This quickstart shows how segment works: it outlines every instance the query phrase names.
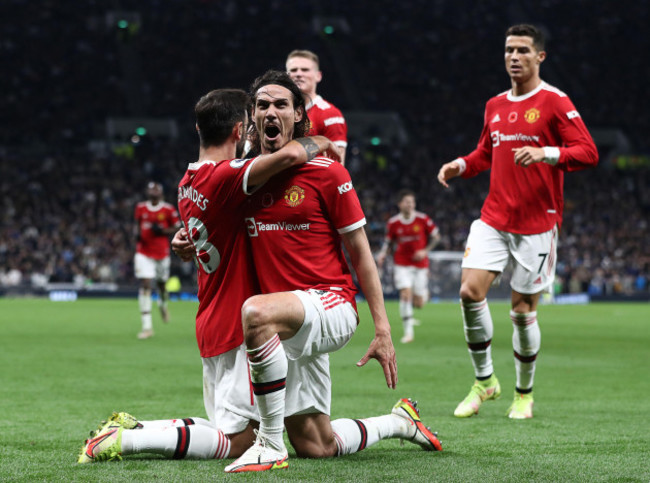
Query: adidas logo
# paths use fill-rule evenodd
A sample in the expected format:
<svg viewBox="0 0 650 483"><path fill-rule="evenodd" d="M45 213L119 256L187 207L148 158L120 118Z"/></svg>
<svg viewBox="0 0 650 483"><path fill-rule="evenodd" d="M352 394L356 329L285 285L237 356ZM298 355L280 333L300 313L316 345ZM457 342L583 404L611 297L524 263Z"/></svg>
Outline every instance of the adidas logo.
<svg viewBox="0 0 650 483"><path fill-rule="evenodd" d="M542 279L540 275L533 283L534 284L540 284L542 283Z"/></svg>
<svg viewBox="0 0 650 483"><path fill-rule="evenodd" d="M499 122L501 120L499 115L498 112L490 122L493 123Z"/></svg>

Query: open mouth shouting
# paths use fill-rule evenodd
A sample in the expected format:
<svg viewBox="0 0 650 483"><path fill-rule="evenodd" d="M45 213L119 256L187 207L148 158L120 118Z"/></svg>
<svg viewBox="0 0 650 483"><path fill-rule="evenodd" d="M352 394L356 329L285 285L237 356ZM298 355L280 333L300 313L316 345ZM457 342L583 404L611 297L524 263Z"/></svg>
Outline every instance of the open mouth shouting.
<svg viewBox="0 0 650 483"><path fill-rule="evenodd" d="M264 134L267 141L271 141L272 142L278 140L280 136L281 132L280 128L277 126L273 124L267 124L264 129Z"/></svg>

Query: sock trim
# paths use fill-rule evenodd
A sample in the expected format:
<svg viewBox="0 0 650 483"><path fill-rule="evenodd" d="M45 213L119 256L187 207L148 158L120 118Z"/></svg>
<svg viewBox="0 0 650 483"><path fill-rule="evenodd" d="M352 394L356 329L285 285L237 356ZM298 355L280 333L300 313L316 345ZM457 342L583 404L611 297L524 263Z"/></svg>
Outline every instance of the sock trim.
<svg viewBox="0 0 650 483"><path fill-rule="evenodd" d="M468 342L467 344L470 351L479 351L486 350L491 344L491 339L483 342Z"/></svg>
<svg viewBox="0 0 650 483"><path fill-rule="evenodd" d="M282 378L274 381L262 382L257 383L255 382L252 383L253 391L256 396L261 396L275 392L285 389L286 385L286 378Z"/></svg>
<svg viewBox="0 0 650 483"><path fill-rule="evenodd" d="M531 363L535 361L537 357L538 354L536 353L532 355L527 356L523 355L520 354L515 351L513 351L514 355L515 358L524 363Z"/></svg>
<svg viewBox="0 0 650 483"><path fill-rule="evenodd" d="M176 449L173 456L173 459L183 459L187 454L189 448L190 438L190 433L187 426L177 427L177 442Z"/></svg>
<svg viewBox="0 0 650 483"><path fill-rule="evenodd" d="M533 389L532 387L528 389L521 389L517 387L516 386L515 390L517 393L522 394L528 394L532 393Z"/></svg>
<svg viewBox="0 0 650 483"><path fill-rule="evenodd" d="M359 420L354 419L353 421L356 423L361 434L361 439L357 452L362 450L366 448L368 436L367 429L364 423L363 423Z"/></svg>

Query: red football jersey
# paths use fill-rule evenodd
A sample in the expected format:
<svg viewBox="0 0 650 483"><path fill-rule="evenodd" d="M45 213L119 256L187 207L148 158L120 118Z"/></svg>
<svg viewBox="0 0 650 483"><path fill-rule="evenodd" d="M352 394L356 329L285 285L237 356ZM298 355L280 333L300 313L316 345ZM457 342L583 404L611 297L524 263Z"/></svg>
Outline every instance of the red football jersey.
<svg viewBox="0 0 650 483"><path fill-rule="evenodd" d="M396 245L393 256L395 265L412 266L419 268L425 268L429 266L429 261L428 257L418 261L414 261L413 257L416 251L425 248L428 243L430 234L434 232L437 228L432 219L427 215L416 210L413 217L407 221L400 213L390 218L387 224L387 228L386 239Z"/></svg>
<svg viewBox="0 0 650 483"><path fill-rule="evenodd" d="M308 136L318 135L322 135L326 137L335 144L343 148L347 147L347 124L340 110L330 103L326 101L319 95L307 105L307 112L311 125Z"/></svg>
<svg viewBox="0 0 650 483"><path fill-rule="evenodd" d="M148 201L138 202L135 208L134 217L139 229L140 237L136 247L136 252L151 258L159 260L169 256L170 250L170 243L168 235L159 235L154 233L152 229L153 224L157 224L161 228L176 227L179 223L179 216L174 206L166 202L162 201L155 205Z"/></svg>
<svg viewBox="0 0 650 483"><path fill-rule="evenodd" d="M563 207L563 176L565 171L575 171L597 165L598 159L597 149L580 115L566 94L543 82L535 90L525 95L516 97L508 91L490 99L486 105L483 130L477 148L464 158L467 168L462 175L465 179L490 168L490 189L481 211L481 219L495 229L520 234L538 234L552 229L555 224L561 227ZM560 148L560 156L556 167L542 162L525 168L514 164L513 149L525 146Z"/></svg>
<svg viewBox="0 0 650 483"><path fill-rule="evenodd" d="M247 298L259 292L253 267L244 222L245 194L247 175L253 160L235 160L215 161L204 161L190 164L178 187L178 204L182 220L197 251L199 305L196 318L196 335L201 357L212 357L226 352L244 343L241 317L241 306Z"/></svg>
<svg viewBox="0 0 650 483"><path fill-rule="evenodd" d="M342 249L341 234L348 232L365 225L366 220L348 172L341 164L326 158L318 157L303 165L292 168L274 177L256 191L251 197L246 222L258 278L262 291L266 293L296 290L316 289L336 292L355 306L356 290Z"/></svg>

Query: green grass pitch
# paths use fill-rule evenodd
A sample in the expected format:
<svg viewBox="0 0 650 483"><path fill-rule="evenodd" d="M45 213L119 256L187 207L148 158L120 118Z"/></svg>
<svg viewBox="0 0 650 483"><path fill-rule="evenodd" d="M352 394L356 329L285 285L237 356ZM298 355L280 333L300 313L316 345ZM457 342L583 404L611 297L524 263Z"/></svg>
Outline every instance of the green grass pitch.
<svg viewBox="0 0 650 483"><path fill-rule="evenodd" d="M87 433L114 410L127 410L142 419L203 416L201 366L194 336L193 319L197 305L188 301L171 303L172 322L164 326L154 313L155 338L143 341L136 340L140 320L136 300L81 300L74 302L52 302L41 299L0 299L0 481L206 481L210 480L317 481L420 481L497 482L506 481L650 481L650 321L648 304L596 304L580 306L541 306L539 312L542 340L535 385L535 419L515 422L504 417L514 389L514 366L507 304L490 303L495 325L493 356L503 390L501 400L485 402L478 416L464 420L453 418L453 410L469 389L474 379L464 340L458 305L451 303L430 304L415 315L423 321L412 344L400 345L401 329L396 302L387 302L398 357L399 383L396 391L389 390L375 360L362 369L355 366L373 335L366 304L360 304L362 322L354 339L344 350L331 355L333 386L332 416L360 418L387 413L399 396L418 399L423 421L438 433L445 450L441 453L427 453L408 443L402 447L397 440L384 441L356 455L319 461L290 458L290 469L269 474L227 475L222 472L227 461L174 461L146 455L129 456L120 462L76 465L76 456Z"/></svg>

